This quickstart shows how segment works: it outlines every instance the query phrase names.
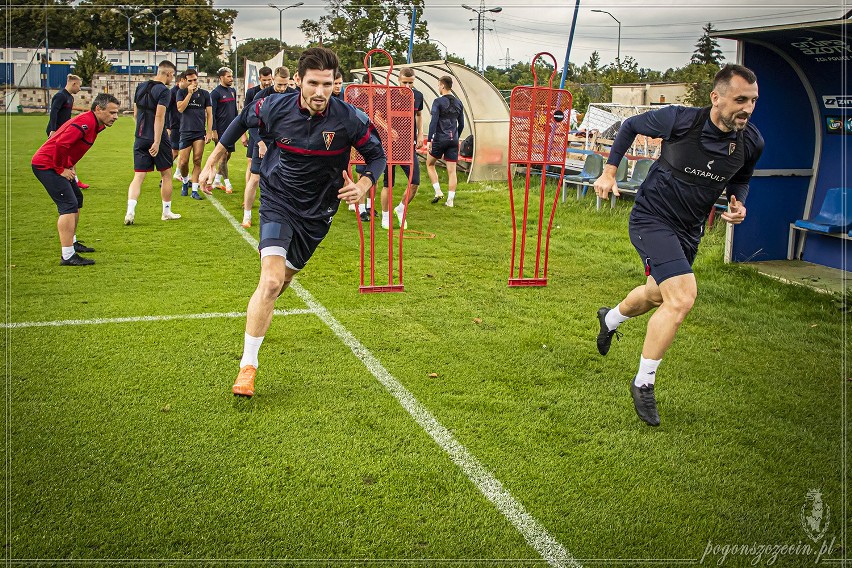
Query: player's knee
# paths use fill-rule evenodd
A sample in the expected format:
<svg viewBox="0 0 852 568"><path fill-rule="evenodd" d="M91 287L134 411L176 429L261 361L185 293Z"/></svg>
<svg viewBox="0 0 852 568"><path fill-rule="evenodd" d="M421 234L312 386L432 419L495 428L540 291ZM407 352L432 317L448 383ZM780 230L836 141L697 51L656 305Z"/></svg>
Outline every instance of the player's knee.
<svg viewBox="0 0 852 568"><path fill-rule="evenodd" d="M285 278L282 284L278 293L279 297L289 286L292 280L292 278Z"/></svg>
<svg viewBox="0 0 852 568"><path fill-rule="evenodd" d="M680 290L675 293L669 295L665 300L666 306L682 318L686 316L693 307L697 294L696 290Z"/></svg>
<svg viewBox="0 0 852 568"><path fill-rule="evenodd" d="M289 284L290 281L286 279L285 274L276 272L274 273L266 273L262 274L259 286L262 293L266 298L271 299L277 298Z"/></svg>

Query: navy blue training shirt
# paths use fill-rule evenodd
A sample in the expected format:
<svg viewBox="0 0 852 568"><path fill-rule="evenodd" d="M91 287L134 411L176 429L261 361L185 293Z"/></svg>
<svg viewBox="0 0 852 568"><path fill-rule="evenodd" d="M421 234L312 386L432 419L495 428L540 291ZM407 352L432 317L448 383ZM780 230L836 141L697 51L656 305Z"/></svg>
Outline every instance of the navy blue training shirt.
<svg viewBox="0 0 852 568"><path fill-rule="evenodd" d="M712 206L723 192L684 181L673 176L671 170L660 160L656 160L636 196L634 211L638 214L650 215L663 220L681 235L689 237L694 240L700 237L704 223ZM673 105L631 117L624 121L614 141L607 164L617 166L638 134L663 139L664 143L680 139L688 133L696 119L706 109ZM738 201L745 202L748 194L748 185L764 146L764 140L755 126L749 122L742 134L745 155L742 167L727 181L727 196L735 195ZM723 132L708 118L701 127L700 144L708 155L723 159L728 157L737 143L738 135L736 131Z"/></svg>
<svg viewBox="0 0 852 568"><path fill-rule="evenodd" d="M464 128L464 115L462 103L458 98L450 94L436 98L433 102L431 112L431 118L428 135L428 141L445 141L458 140Z"/></svg>
<svg viewBox="0 0 852 568"><path fill-rule="evenodd" d="M182 114L180 129L181 133L191 133L203 135L206 133L206 108L211 106L210 94L206 90L199 88L192 96L188 104ZM188 93L188 89L180 89L177 98L180 102L185 99Z"/></svg>
<svg viewBox="0 0 852 568"><path fill-rule="evenodd" d="M180 130L181 114L177 108L178 93L181 89L176 85L170 89L171 98L167 113L167 125L170 130Z"/></svg>
<svg viewBox="0 0 852 568"><path fill-rule="evenodd" d="M220 84L212 91L210 95L213 117L213 122L212 129L221 135L238 114L237 109L237 95L236 90L232 87L226 87Z"/></svg>
<svg viewBox="0 0 852 568"><path fill-rule="evenodd" d="M414 113L415 117L414 128L414 140L416 144L418 137L419 133L417 129L417 125L416 118L417 112L422 112L424 105L424 99L423 94L419 91L413 87L414 103Z"/></svg>
<svg viewBox="0 0 852 568"><path fill-rule="evenodd" d="M154 122L158 105L168 110L171 98L169 87L159 81L149 80L138 85L135 92L134 101L136 105L136 129L135 134L138 139L154 140ZM161 140L168 126L168 116L165 116L161 136Z"/></svg>
<svg viewBox="0 0 852 568"><path fill-rule="evenodd" d="M260 176L262 205L302 219L311 220L331 220L340 203L337 193L344 184L343 172L348 166L351 147L356 148L366 160L366 174L373 182L386 168L386 159L378 134L365 113L332 96L325 111L311 116L308 109L301 107L301 95L292 93L276 93L260 99L256 97L252 104L248 105L220 138L220 144L227 146L235 143L248 128L258 128L261 139L274 139L263 161Z"/></svg>
<svg viewBox="0 0 852 568"><path fill-rule="evenodd" d="M71 118L74 98L73 95L63 88L52 97L49 120L46 130L47 135L56 130Z"/></svg>

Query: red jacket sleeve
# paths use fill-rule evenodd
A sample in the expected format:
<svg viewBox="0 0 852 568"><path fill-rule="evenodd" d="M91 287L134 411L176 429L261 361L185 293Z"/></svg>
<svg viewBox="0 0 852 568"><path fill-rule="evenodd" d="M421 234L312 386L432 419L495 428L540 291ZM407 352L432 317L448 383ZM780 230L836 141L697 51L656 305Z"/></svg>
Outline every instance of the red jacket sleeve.
<svg viewBox="0 0 852 568"><path fill-rule="evenodd" d="M53 168L57 173L61 174L63 170L72 167L71 159L69 155L69 151L72 146L83 138L83 131L73 123L62 132L53 136L58 136L55 142L54 163Z"/></svg>

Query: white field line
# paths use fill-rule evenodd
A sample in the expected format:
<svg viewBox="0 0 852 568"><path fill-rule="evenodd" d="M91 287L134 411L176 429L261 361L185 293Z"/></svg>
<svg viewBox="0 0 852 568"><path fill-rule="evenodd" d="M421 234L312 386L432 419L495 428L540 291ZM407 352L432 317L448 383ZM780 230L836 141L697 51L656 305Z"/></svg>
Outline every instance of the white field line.
<svg viewBox="0 0 852 568"><path fill-rule="evenodd" d="M246 312L229 312L225 313L174 314L176 315L142 316L111 318L100 318L84 320L79 319L73 320L19 322L0 324L4 328L12 329L38 327L50 327L107 324L142 322L155 322L179 320L188 320L222 318L238 318L246 316ZM310 309L298 309L294 310L275 310L275 315L284 316L316 313Z"/></svg>
<svg viewBox="0 0 852 568"><path fill-rule="evenodd" d="M483 494L511 522L524 538L552 567L581 566L561 544L552 537L543 526L539 524L511 494L433 415L396 379L387 371L376 357L294 278L290 287L306 304L356 356L413 418L435 441ZM257 249L258 243L213 196L205 196L253 248Z"/></svg>

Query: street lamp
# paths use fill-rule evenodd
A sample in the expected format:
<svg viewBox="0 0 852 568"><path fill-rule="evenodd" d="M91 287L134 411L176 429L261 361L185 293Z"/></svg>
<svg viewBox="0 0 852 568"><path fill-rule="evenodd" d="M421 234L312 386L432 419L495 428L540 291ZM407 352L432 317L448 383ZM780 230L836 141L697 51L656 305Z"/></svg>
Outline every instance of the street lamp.
<svg viewBox="0 0 852 568"><path fill-rule="evenodd" d="M372 55L370 55L368 59L368 68L372 69ZM368 52L361 50L354 50L355 53L359 53L362 54L367 55Z"/></svg>
<svg viewBox="0 0 852 568"><path fill-rule="evenodd" d="M431 40L439 44L444 47L445 51L445 55L444 59L446 60L448 57L448 49L446 45L442 42L439 40L435 39Z"/></svg>
<svg viewBox="0 0 852 568"><path fill-rule="evenodd" d="M166 9L158 14L152 12L154 15L154 25L155 29L154 40L154 65L157 65L157 32L159 24L160 24L159 17L166 14L170 13L170 9Z"/></svg>
<svg viewBox="0 0 852 568"><path fill-rule="evenodd" d="M133 95L131 92L131 34L130 21L135 17L150 14L152 13L150 9L144 9L135 14L126 12L125 10L133 10L129 7L123 7L122 9L112 8L111 7L110 12L124 16L127 20L127 40L128 62L128 94L129 104L128 109L132 109L133 101Z"/></svg>
<svg viewBox="0 0 852 568"><path fill-rule="evenodd" d="M241 41L246 42L254 40L256 38L247 38L238 40L236 36L232 36L232 40L234 41L234 78L236 79L238 76L238 59L237 54L238 42Z"/></svg>
<svg viewBox="0 0 852 568"><path fill-rule="evenodd" d="M597 9L593 9L592 12L603 13L607 14L618 23L618 36L617 53L617 57L616 61L620 70L620 49L621 27L621 22L616 18L610 12L602 10Z"/></svg>
<svg viewBox="0 0 852 568"><path fill-rule="evenodd" d="M283 11L287 9L302 6L305 2L298 2L298 3L280 8L273 3L269 3L268 6L277 9L279 12L279 51L283 50Z"/></svg>
<svg viewBox="0 0 852 568"><path fill-rule="evenodd" d="M502 11L502 7L488 8L484 8L484 0L481 1L480 9L475 9L463 3L461 7L477 13L477 65L481 73L484 71L484 37L482 33L482 23L484 18L483 15L487 12L498 13ZM480 65L480 55L481 54L482 62Z"/></svg>

